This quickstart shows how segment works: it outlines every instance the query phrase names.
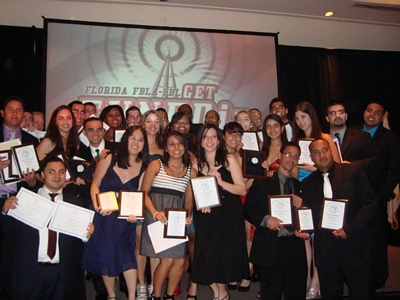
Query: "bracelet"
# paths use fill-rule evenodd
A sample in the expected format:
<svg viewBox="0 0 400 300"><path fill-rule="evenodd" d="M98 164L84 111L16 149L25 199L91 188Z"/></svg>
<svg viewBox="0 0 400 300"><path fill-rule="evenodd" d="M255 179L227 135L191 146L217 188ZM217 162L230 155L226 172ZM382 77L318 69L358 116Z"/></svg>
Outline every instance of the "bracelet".
<svg viewBox="0 0 400 300"><path fill-rule="evenodd" d="M156 216L156 215L160 213L157 211L156 211L153 216L153 218L156 222L157 221Z"/></svg>

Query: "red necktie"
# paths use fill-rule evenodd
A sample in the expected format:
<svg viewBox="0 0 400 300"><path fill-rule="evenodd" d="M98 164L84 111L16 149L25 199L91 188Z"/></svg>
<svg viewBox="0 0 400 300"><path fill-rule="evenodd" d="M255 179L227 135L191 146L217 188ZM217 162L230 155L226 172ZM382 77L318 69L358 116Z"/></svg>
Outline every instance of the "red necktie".
<svg viewBox="0 0 400 300"><path fill-rule="evenodd" d="M48 242L47 255L52 259L54 258L56 251L57 236L57 232L49 229L48 232ZM55 198L58 194L59 193L49 193L49 195L51 199L52 202L54 202Z"/></svg>

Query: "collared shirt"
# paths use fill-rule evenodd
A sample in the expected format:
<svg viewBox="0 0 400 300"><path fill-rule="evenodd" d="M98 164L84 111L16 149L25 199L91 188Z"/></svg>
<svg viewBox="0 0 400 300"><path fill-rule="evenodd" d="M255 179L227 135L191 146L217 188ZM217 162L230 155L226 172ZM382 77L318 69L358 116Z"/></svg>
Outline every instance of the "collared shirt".
<svg viewBox="0 0 400 300"><path fill-rule="evenodd" d="M282 195L286 194L284 192L284 186L287 178L292 178L285 175L277 170L278 178L279 178L280 186L281 195ZM292 181L291 186L292 192L293 190L293 183Z"/></svg>
<svg viewBox="0 0 400 300"><path fill-rule="evenodd" d="M373 139L374 135L376 132L379 126L378 124L377 126L370 129L367 129L366 125L365 127L365 123L362 128L362 130L370 134Z"/></svg>
<svg viewBox="0 0 400 300"><path fill-rule="evenodd" d="M339 134L340 140L340 144L344 143L343 142L344 136L347 128L348 127L344 126L345 127L338 131L333 131L331 128L330 133L330 137L331 135L332 139L338 138L334 135L337 133Z"/></svg>
<svg viewBox="0 0 400 300"><path fill-rule="evenodd" d="M97 156L96 148L97 149L99 150L99 153L103 150L105 149L105 141L103 138L102 140L97 148L94 147L90 145L91 155L92 153L93 158L96 158Z"/></svg>
<svg viewBox="0 0 400 300"><path fill-rule="evenodd" d="M48 228L46 227L38 231L39 233L39 241L38 258L38 262L47 263L59 263L60 259L59 258L59 234L57 231L57 236L56 251L55 255L52 260L47 254L48 244ZM44 186L38 190L38 195L39 195L47 199L51 200L49 193L53 193L52 192L48 190L46 186ZM56 192L59 194L55 197L54 202L56 203L60 201L63 201L63 194L62 189Z"/></svg>
<svg viewBox="0 0 400 300"><path fill-rule="evenodd" d="M288 141L291 141L292 139L293 134L292 133L292 128L290 123L288 120L288 122L284 124L285 129L286 133L286 134Z"/></svg>

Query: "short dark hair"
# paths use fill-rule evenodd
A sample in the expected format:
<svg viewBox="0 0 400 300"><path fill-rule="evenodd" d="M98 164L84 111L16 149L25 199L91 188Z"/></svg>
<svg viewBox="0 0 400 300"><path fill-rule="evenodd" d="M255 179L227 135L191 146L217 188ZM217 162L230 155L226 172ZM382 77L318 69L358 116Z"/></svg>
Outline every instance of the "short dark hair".
<svg viewBox="0 0 400 300"><path fill-rule="evenodd" d="M367 105L368 108L368 105L372 104L376 104L380 105L383 109L383 116L386 112L386 109L384 105L383 106L382 102L378 101L370 101Z"/></svg>
<svg viewBox="0 0 400 300"><path fill-rule="evenodd" d="M67 168L66 163L60 158L56 156L53 156L49 158L42 161L41 164L41 171L43 172L47 165L52 162L61 162L64 166L66 170Z"/></svg>
<svg viewBox="0 0 400 300"><path fill-rule="evenodd" d="M269 105L269 109L271 112L273 104L277 102L282 102L284 107L287 108L287 106L284 100L280 97L276 97L272 99Z"/></svg>
<svg viewBox="0 0 400 300"><path fill-rule="evenodd" d="M77 100L73 100L75 101L70 102L67 106L71 108L72 110L72 106L75 104L82 105L84 105L81 101Z"/></svg>
<svg viewBox="0 0 400 300"><path fill-rule="evenodd" d="M294 142L289 142L282 144L282 145L279 152L284 153L284 151L285 151L287 147L292 147L290 146L294 147L298 149L300 154L301 154L301 149L298 143Z"/></svg>
<svg viewBox="0 0 400 300"><path fill-rule="evenodd" d="M86 102L82 104L87 105L88 105L96 107L96 105L92 102Z"/></svg>
<svg viewBox="0 0 400 300"><path fill-rule="evenodd" d="M329 108L333 106L340 105L344 107L344 110L346 110L346 107L344 103L340 102L332 102L328 103L328 104L326 108L326 115L330 114L329 113Z"/></svg>
<svg viewBox="0 0 400 300"><path fill-rule="evenodd" d="M3 101L3 105L2 109L6 109L5 108L8 104L9 102L14 101L20 102L23 107L24 112L26 109L26 105L23 99L17 96L11 96L7 98Z"/></svg>
<svg viewBox="0 0 400 300"><path fill-rule="evenodd" d="M89 118L85 120L84 120L83 124L83 128L85 128L87 123L93 121L98 121L102 123L103 123L100 118L96 117L91 117Z"/></svg>
<svg viewBox="0 0 400 300"><path fill-rule="evenodd" d="M128 113L131 111L138 111L141 117L142 115L142 114L140 110L137 106L132 106L130 107L126 110L125 115L126 119L128 117Z"/></svg>
<svg viewBox="0 0 400 300"><path fill-rule="evenodd" d="M317 141L321 141L321 140L327 143L330 149L332 150L330 146L330 143L325 139L321 137L319 138L315 138L309 145L309 149L311 153L311 145Z"/></svg>

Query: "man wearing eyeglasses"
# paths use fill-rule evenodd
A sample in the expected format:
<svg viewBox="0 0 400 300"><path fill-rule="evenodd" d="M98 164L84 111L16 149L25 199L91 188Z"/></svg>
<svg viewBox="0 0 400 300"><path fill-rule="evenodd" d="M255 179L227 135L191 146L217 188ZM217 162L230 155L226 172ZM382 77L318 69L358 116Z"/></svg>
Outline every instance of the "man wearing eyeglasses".
<svg viewBox="0 0 400 300"><path fill-rule="evenodd" d="M346 125L347 118L348 116L345 109L345 105L342 103L332 103L328 105L326 112L326 120L329 124L330 128L330 134L333 139L337 139L340 146L342 157L345 162L357 163L365 168L371 160L367 158L372 155L371 150L371 137L366 133L358 129L352 128L348 128Z"/></svg>
<svg viewBox="0 0 400 300"><path fill-rule="evenodd" d="M305 244L303 239L308 239L310 234L295 231L295 226L282 225L282 221L278 217L272 216L268 202L268 196L279 195L291 195L293 199L293 207L298 208L302 206L300 182L292 177L292 171L297 166L300 153L298 144L290 142L281 147L278 157L280 161L279 169L272 176L265 179L256 179L251 187L244 206L245 218L256 227L254 238L249 259L254 264L261 266L261 288L260 295L261 299L273 299L280 300L283 293L286 299L304 300L306 296L307 266Z"/></svg>
<svg viewBox="0 0 400 300"><path fill-rule="evenodd" d="M76 122L76 126L79 132L81 127L83 124L85 113L85 107L83 103L80 101L77 100L70 102L68 105L71 109L75 118Z"/></svg>

